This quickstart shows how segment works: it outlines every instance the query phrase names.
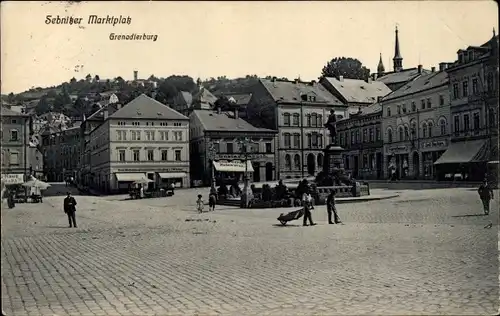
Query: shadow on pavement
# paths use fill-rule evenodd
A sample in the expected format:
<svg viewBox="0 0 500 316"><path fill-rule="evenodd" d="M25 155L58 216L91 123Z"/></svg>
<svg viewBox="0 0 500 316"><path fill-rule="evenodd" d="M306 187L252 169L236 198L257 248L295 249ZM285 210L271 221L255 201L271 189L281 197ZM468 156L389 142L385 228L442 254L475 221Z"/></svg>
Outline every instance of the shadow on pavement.
<svg viewBox="0 0 500 316"><path fill-rule="evenodd" d="M60 229L65 228L65 229L70 227L68 225L54 226L50 225L48 226L42 226L45 228L51 228Z"/></svg>
<svg viewBox="0 0 500 316"><path fill-rule="evenodd" d="M467 215L459 215L451 216L455 218L469 217L473 217L486 216L486 214L469 214Z"/></svg>
<svg viewBox="0 0 500 316"><path fill-rule="evenodd" d="M301 225L293 224L282 225L280 224L274 224L271 226L276 227L284 228L291 227L301 227Z"/></svg>

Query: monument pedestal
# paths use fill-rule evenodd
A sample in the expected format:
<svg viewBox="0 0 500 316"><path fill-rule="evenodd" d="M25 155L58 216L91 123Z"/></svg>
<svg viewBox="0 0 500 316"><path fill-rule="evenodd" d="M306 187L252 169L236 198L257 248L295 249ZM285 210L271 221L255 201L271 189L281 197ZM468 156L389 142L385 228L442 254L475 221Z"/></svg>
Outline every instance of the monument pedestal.
<svg viewBox="0 0 500 316"><path fill-rule="evenodd" d="M345 152L343 148L337 145L328 145L324 150L324 154L323 171L327 174L333 175L338 173L339 171L344 172L344 166L342 153Z"/></svg>

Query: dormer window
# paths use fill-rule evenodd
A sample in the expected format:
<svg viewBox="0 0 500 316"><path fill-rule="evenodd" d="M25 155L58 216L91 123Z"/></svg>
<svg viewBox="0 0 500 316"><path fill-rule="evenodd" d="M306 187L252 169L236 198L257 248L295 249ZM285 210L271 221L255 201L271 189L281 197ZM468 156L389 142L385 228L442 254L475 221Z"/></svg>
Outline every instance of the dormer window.
<svg viewBox="0 0 500 316"><path fill-rule="evenodd" d="M464 61L464 56L462 52L461 51L458 55L458 59L459 63L463 63Z"/></svg>
<svg viewBox="0 0 500 316"><path fill-rule="evenodd" d="M307 94L301 94L301 100L303 101L307 101L308 99L308 98Z"/></svg>
<svg viewBox="0 0 500 316"><path fill-rule="evenodd" d="M469 61L473 61L474 57L474 53L471 49L468 53L468 59Z"/></svg>

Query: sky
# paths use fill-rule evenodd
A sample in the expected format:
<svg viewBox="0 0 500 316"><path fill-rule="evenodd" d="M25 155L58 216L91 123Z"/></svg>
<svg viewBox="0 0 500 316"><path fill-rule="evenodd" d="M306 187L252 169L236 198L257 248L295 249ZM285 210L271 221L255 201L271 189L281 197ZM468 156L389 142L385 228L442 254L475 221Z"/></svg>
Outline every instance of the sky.
<svg viewBox="0 0 500 316"><path fill-rule="evenodd" d="M385 1L229 2L159 2L155 1L133 2L18 2L2 1L1 6L1 94L22 92L32 87L46 87L60 84L73 78L82 79L89 73L93 76L97 74L103 79L121 76L127 80L133 79L133 70L138 70L139 78L147 79L152 73L159 78L172 75L189 75L195 79L222 76L233 78L251 74L316 80L327 61L340 56L357 58L372 71L376 71L380 52L387 72L392 69L392 58L394 54L394 28L398 25L403 67L408 68L421 64L428 69L444 61L451 62L455 60L457 50L472 45L480 45L489 40L498 24L498 9L495 1ZM109 25L87 24L89 15L131 16L131 24ZM126 41L109 40L110 33L123 34L135 33L157 35L157 41ZM69 16L82 18L82 25L54 25L45 23L47 15L64 17Z"/></svg>

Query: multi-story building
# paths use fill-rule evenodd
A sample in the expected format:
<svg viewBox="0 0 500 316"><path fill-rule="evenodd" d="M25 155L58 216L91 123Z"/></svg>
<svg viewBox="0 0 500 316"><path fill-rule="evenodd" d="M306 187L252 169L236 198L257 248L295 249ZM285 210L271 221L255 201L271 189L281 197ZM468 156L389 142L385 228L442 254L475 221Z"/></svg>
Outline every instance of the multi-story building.
<svg viewBox="0 0 500 316"><path fill-rule="evenodd" d="M431 179L435 177L433 164L447 148L449 143L449 134L450 108L448 88L448 74L442 69L436 72L434 66L430 74L423 73L418 77L382 99L383 119L382 127L384 143L384 176L388 177L390 173L390 168L395 168L397 176L401 178L426 178Z"/></svg>
<svg viewBox="0 0 500 316"><path fill-rule="evenodd" d="M380 54L380 58L376 74L372 74L374 80L382 82L393 91L398 89L407 83L413 80L422 74L430 73L431 71L426 69L422 69L422 66L411 68L403 68L403 58L400 49L400 45L399 41L398 30L396 26L395 33L395 54L393 58L393 72L385 72L385 68L382 61L382 54Z"/></svg>
<svg viewBox="0 0 500 316"><path fill-rule="evenodd" d="M22 184L29 173L29 167L34 162L28 161L29 153L29 140L30 116L16 112L2 106L1 109L1 174L2 190L5 185L14 184Z"/></svg>
<svg viewBox="0 0 500 316"><path fill-rule="evenodd" d="M392 92L383 82L377 81L373 81L371 77L366 80L350 79L344 78L341 75L339 78L325 77L321 78L320 82L325 88L342 102L347 105L349 114L357 114L360 108L366 107L376 103L379 97L383 97Z"/></svg>
<svg viewBox="0 0 500 316"><path fill-rule="evenodd" d="M221 111L220 107L215 110L194 110L190 116L191 154L191 178L202 181L205 185L211 184L212 171L217 178L232 178L241 179L245 172L249 173L253 182L276 180L276 169L277 163L275 153L275 139L277 131L264 128L257 128L239 117L237 105L233 111ZM247 146L248 157L244 156L242 145L237 142L243 138L247 138L254 142ZM209 149L213 146L213 152Z"/></svg>
<svg viewBox="0 0 500 316"><path fill-rule="evenodd" d="M354 178L361 179L381 179L383 175L383 150L382 129L382 107L378 102L367 107L360 108L358 113L350 115L348 119L340 120L337 124L337 128L339 145L346 151L343 153L344 165L346 172L351 174Z"/></svg>
<svg viewBox="0 0 500 316"><path fill-rule="evenodd" d="M339 120L347 116L347 106L320 84L315 82L288 81L260 79L258 84L253 88L252 97L247 107L247 119L252 125L279 131L276 139L278 179L293 178L299 178L317 174L322 169L323 161L323 148L332 142L328 131L324 126L332 110Z"/></svg>
<svg viewBox="0 0 500 316"><path fill-rule="evenodd" d="M63 181L70 177L77 178L79 168L81 155L80 154L81 147L80 146L80 122L76 122L69 127L60 128L57 126L47 126L41 133L41 144L44 154L44 171L48 181Z"/></svg>
<svg viewBox="0 0 500 316"><path fill-rule="evenodd" d="M465 50L460 49L457 53L459 59L445 69L449 76L449 92L451 100L451 143L448 149L436 163L440 171L444 176L459 173L469 180L481 180L487 171L487 162L491 160L498 160L498 48L498 37L494 33L492 39L480 46L470 46Z"/></svg>
<svg viewBox="0 0 500 316"><path fill-rule="evenodd" d="M189 187L190 182L189 169L189 119L176 111L143 94L122 107L117 104L102 108L96 116L101 116L102 120L89 121L96 127L90 131L85 142L85 148L82 152L85 157L83 168L88 170L88 186L105 192L113 192L126 191L132 182L149 179L153 185L164 186L173 183L178 187ZM86 130L87 122L83 122L82 132Z"/></svg>

